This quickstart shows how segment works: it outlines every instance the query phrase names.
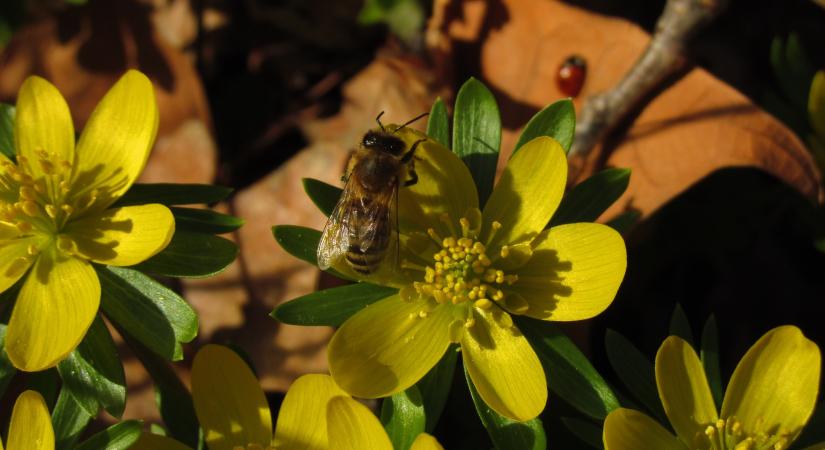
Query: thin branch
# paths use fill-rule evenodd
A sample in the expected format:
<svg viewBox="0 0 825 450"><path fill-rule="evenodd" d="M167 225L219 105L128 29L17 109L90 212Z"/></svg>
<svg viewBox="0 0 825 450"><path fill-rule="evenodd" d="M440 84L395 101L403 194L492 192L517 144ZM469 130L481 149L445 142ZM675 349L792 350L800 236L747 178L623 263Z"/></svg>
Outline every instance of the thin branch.
<svg viewBox="0 0 825 450"><path fill-rule="evenodd" d="M682 67L687 42L705 25L714 19L727 6L728 0L668 0L664 10L658 21L652 39L644 52L625 76L612 90L594 95L588 99L579 115L574 143L569 155L585 159L600 140L617 126L635 106L664 80Z"/></svg>

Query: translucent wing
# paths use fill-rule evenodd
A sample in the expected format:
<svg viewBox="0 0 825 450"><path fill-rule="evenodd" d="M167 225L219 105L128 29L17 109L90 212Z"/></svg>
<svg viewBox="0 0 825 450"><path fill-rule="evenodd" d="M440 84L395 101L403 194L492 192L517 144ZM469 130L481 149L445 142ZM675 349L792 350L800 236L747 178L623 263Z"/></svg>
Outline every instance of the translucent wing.
<svg viewBox="0 0 825 450"><path fill-rule="evenodd" d="M361 253L367 254L374 250L381 253L387 249L392 230L391 217L391 210L396 197L397 183L394 183L386 189L358 199L359 203L357 214L357 219L361 225L355 228L357 235L356 240L360 248Z"/></svg>
<svg viewBox="0 0 825 450"><path fill-rule="evenodd" d="M327 221L322 233L317 250L317 261L320 269L326 270L346 254L348 249L350 234L349 230L353 222L351 205L355 197L354 181L350 178L345 187L342 194Z"/></svg>

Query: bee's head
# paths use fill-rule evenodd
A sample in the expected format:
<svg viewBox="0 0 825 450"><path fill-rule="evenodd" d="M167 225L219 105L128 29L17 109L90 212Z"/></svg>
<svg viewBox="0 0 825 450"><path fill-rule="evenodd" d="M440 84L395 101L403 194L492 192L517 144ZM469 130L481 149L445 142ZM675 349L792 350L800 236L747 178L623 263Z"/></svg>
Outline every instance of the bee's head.
<svg viewBox="0 0 825 450"><path fill-rule="evenodd" d="M389 133L381 131L368 131L364 136L362 142L363 147L376 151L385 152L397 156L401 156L405 149L405 144L400 138Z"/></svg>

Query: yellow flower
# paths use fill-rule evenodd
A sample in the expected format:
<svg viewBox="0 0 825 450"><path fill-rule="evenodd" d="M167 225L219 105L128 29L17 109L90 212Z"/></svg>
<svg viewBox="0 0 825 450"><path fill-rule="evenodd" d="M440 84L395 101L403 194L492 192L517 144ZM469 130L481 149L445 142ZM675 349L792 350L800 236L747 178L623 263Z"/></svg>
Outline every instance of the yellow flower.
<svg viewBox="0 0 825 450"><path fill-rule="evenodd" d="M113 203L128 190L143 169L154 141L158 124L158 112L151 83L141 72L129 71L110 90L93 112L75 147L75 133L67 103L53 85L39 77L29 77L19 91L15 124L16 163L0 154L0 293L7 290L24 276L10 320L5 341L5 349L14 365L21 370L36 371L52 367L68 355L81 341L97 312L100 299L100 284L91 262L117 266L130 266L149 258L167 246L174 232L174 218L167 207L156 204L110 208Z"/></svg>
<svg viewBox="0 0 825 450"><path fill-rule="evenodd" d="M570 321L590 318L602 312L612 301L626 270L626 250L621 236L606 225L580 222L544 229L561 201L567 174L566 154L555 140L543 136L527 143L511 158L482 212L475 185L466 165L451 152L430 140L419 145L414 166L420 178L417 184L400 189L398 207L400 228L399 271L388 270L395 264L389 262L373 276L360 276L342 263L334 268L355 278L399 288L399 293L370 305L347 320L334 335L327 349L331 374L341 388L357 397L374 398L398 393L416 383L438 362L451 343L460 343L464 365L483 400L499 414L521 422L535 417L544 409L547 393L545 374L535 352L513 322L511 313L543 320ZM409 145L424 136L406 128L397 134ZM393 262L395 250L391 247L386 260Z"/></svg>
<svg viewBox="0 0 825 450"><path fill-rule="evenodd" d="M43 398L38 392L30 390L22 393L17 399L13 408L6 446L6 450L55 450L55 439L49 410ZM1 441L0 443L0 450L4 449Z"/></svg>
<svg viewBox="0 0 825 450"><path fill-rule="evenodd" d="M200 350L194 360L192 371L192 393L195 410L205 436L206 443L210 450L321 450L334 449L393 450L389 438L378 420L366 406L354 400L341 390L328 375L310 374L298 378L289 389L281 405L273 437L271 414L265 395L249 366L230 349L217 345L207 345ZM167 437L144 433L132 450L188 450L187 446ZM444 450L430 435L422 434L417 439L411 450Z"/></svg>
<svg viewBox="0 0 825 450"><path fill-rule="evenodd" d="M700 359L689 344L674 335L665 340L656 355L655 372L659 394L666 413L677 437L643 414L634 410L622 408L612 411L605 420L603 438L606 450L682 450L686 449L719 450L786 450L798 436L809 419L815 407L819 385L821 356L818 346L808 339L795 326L781 326L768 332L753 345L736 367L725 394L720 414L718 414Z"/></svg>

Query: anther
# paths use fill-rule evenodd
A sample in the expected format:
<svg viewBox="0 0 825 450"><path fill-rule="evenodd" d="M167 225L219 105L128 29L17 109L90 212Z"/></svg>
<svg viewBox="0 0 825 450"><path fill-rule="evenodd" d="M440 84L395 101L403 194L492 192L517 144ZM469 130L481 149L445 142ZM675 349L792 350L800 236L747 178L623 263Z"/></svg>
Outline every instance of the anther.
<svg viewBox="0 0 825 450"><path fill-rule="evenodd" d="M50 204L45 204L44 208L47 214L51 219L55 219L57 215L58 210L54 205Z"/></svg>
<svg viewBox="0 0 825 450"><path fill-rule="evenodd" d="M31 260L27 257L18 257L11 263L5 273L6 277L11 278L17 277L23 273L31 264Z"/></svg>
<svg viewBox="0 0 825 450"><path fill-rule="evenodd" d="M492 307L492 303L489 299L485 298L480 298L474 302L474 306L480 309L484 310L488 310Z"/></svg>
<svg viewBox="0 0 825 450"><path fill-rule="evenodd" d="M27 253L31 256L36 256L38 253L39 255L40 250L38 247L33 244L30 244L27 249Z"/></svg>
<svg viewBox="0 0 825 450"><path fill-rule="evenodd" d="M19 203L19 209L27 215L31 217L37 216L39 214L39 210L37 205L35 202L28 200Z"/></svg>

